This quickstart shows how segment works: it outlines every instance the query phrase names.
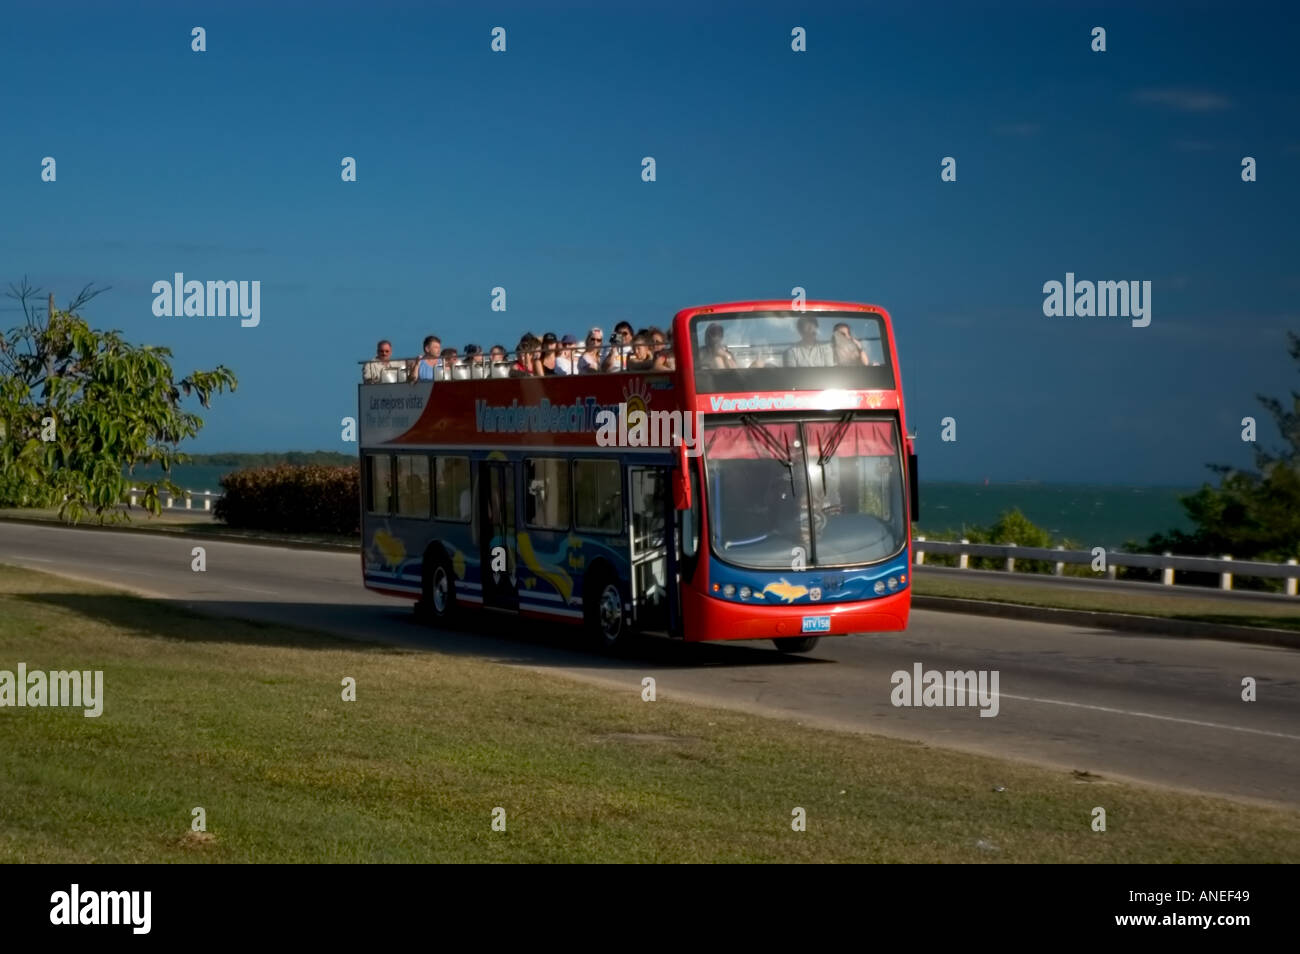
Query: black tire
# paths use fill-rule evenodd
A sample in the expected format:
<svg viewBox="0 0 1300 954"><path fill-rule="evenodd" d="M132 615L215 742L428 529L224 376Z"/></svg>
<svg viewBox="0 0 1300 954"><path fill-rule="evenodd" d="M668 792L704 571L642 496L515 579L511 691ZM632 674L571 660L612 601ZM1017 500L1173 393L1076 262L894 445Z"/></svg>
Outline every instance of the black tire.
<svg viewBox="0 0 1300 954"><path fill-rule="evenodd" d="M801 653L811 651L819 641L819 637L813 636L806 637L792 637L776 638L772 640L778 651L785 653Z"/></svg>
<svg viewBox="0 0 1300 954"><path fill-rule="evenodd" d="M587 643L599 651L611 652L626 645L629 640L629 626L623 607L623 594L615 575L607 569L598 569L588 579L584 587L583 605L584 613L584 630Z"/></svg>
<svg viewBox="0 0 1300 954"><path fill-rule="evenodd" d="M453 574L449 563L443 553L431 554L431 559L426 561L422 581L423 595L417 610L423 618L431 623L440 625L450 623L456 616L457 604Z"/></svg>

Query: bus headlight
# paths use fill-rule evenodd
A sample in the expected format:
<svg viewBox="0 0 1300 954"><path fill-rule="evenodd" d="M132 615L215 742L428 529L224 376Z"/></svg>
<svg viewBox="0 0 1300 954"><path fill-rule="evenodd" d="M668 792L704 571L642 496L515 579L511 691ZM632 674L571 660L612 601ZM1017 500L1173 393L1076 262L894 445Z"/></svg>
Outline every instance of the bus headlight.
<svg viewBox="0 0 1300 954"><path fill-rule="evenodd" d="M729 598L735 596L736 589L733 584L726 584L723 588L724 597L725 596Z"/></svg>
<svg viewBox="0 0 1300 954"><path fill-rule="evenodd" d="M895 591L898 587L898 581L896 577L891 576L887 581L887 585L890 592Z"/></svg>
<svg viewBox="0 0 1300 954"><path fill-rule="evenodd" d="M739 591L740 597L743 599L748 599L751 595L752 592L750 587L746 586L742 586Z"/></svg>
<svg viewBox="0 0 1300 954"><path fill-rule="evenodd" d="M877 580L874 586L874 592L878 595L884 595L886 588L884 581Z"/></svg>

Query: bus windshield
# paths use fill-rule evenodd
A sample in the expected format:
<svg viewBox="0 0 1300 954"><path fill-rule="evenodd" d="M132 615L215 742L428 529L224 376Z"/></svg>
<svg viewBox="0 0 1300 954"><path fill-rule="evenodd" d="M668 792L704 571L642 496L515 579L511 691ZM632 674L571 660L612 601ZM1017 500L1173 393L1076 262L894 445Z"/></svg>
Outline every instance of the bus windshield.
<svg viewBox="0 0 1300 954"><path fill-rule="evenodd" d="M893 389L894 381L884 323L879 316L869 314L788 311L698 315L691 321L691 345L699 393L748 390L837 389Z"/></svg>
<svg viewBox="0 0 1300 954"><path fill-rule="evenodd" d="M737 419L706 428L705 456L712 545L719 559L747 568L789 570L800 564L810 568L874 563L890 558L900 551L908 539L896 421L854 419L849 414L838 420L775 422L744 415Z"/></svg>

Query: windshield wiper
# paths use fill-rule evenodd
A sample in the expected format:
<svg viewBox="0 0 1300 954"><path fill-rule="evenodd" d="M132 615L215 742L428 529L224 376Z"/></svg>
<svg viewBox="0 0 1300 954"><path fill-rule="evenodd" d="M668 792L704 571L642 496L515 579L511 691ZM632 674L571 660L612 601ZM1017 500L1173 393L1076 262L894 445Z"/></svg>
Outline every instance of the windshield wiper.
<svg viewBox="0 0 1300 954"><path fill-rule="evenodd" d="M818 457L818 464L822 469L829 459L834 456L839 446L853 421L853 412L847 412L842 417L828 439L823 445Z"/></svg>
<svg viewBox="0 0 1300 954"><path fill-rule="evenodd" d="M780 441L761 423L754 419L751 415L744 414L739 417L740 421L754 438L767 449L774 459L788 468L793 468L793 460L787 438L784 444Z"/></svg>

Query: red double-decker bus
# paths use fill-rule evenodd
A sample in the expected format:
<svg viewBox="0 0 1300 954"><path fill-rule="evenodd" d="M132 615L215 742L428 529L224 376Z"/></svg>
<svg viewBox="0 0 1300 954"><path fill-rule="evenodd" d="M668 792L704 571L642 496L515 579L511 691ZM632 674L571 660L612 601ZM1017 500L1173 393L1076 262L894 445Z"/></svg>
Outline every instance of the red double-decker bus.
<svg viewBox="0 0 1300 954"><path fill-rule="evenodd" d="M580 624L598 646L612 647L636 630L692 641L771 638L781 651L808 651L822 635L903 630L910 611L910 531L917 508L916 460L908 433L890 316L876 306L831 302L760 301L687 308L673 319L675 369L524 378L452 374L441 380L360 385L364 580L371 589L413 599L434 620L447 620L463 609L484 609Z"/></svg>

